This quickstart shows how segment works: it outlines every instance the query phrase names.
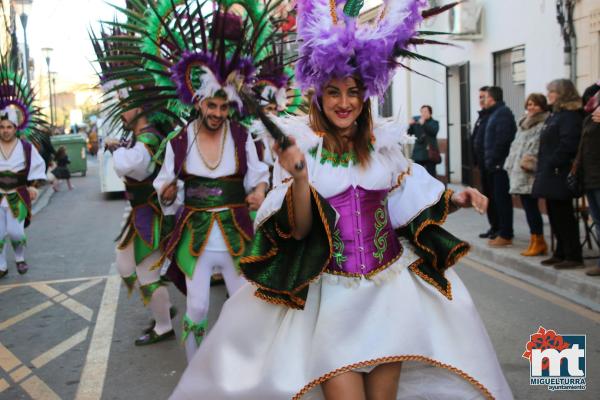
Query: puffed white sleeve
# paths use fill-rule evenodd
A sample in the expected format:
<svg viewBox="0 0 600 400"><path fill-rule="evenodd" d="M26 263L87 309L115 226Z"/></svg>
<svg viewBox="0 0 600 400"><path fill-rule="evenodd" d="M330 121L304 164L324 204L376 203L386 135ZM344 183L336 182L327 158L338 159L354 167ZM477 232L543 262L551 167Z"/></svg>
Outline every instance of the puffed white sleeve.
<svg viewBox="0 0 600 400"><path fill-rule="evenodd" d="M148 150L144 144L138 141L132 148L119 148L113 152L113 162L115 171L120 178L129 177L139 181L142 181L152 174L154 165L152 162L151 156Z"/></svg>
<svg viewBox="0 0 600 400"><path fill-rule="evenodd" d="M388 196L388 208L392 225L394 229L407 225L423 211L439 202L445 192L444 184L430 175L423 167L406 158L403 147L409 140L404 133L405 129L396 123L389 123L375 128L375 148L377 153L392 172L391 190Z"/></svg>
<svg viewBox="0 0 600 400"><path fill-rule="evenodd" d="M258 157L255 144L251 135L249 134L246 141L245 148L247 160L247 171L244 180L244 187L247 193L251 192L258 184L263 182L268 185L269 181L269 169L268 165L260 161Z"/></svg>
<svg viewBox="0 0 600 400"><path fill-rule="evenodd" d="M173 182L176 178L174 171L174 153L170 143L167 143L165 151L165 156L160 170L157 176L153 182L153 185L160 198L161 189L167 184ZM181 180L177 180L178 191L176 199L174 203L168 206L161 203L160 201L161 209L165 215L174 215L183 203L184 194L183 191L183 183Z"/></svg>
<svg viewBox="0 0 600 400"><path fill-rule="evenodd" d="M36 148L32 145L30 168L27 179L28 181L41 180L47 180L46 170L46 166L45 162L41 156Z"/></svg>

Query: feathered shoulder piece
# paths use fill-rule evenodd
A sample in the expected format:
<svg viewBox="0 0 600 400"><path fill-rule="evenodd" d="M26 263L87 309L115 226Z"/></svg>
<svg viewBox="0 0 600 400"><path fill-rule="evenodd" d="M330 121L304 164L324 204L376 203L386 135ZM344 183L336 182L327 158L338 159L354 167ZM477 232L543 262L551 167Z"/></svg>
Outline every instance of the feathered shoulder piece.
<svg viewBox="0 0 600 400"><path fill-rule="evenodd" d="M375 140L374 145L375 149L387 149L401 147L412 142L412 138L406 134L407 126L396 121L384 120L376 120L374 123L374 134Z"/></svg>
<svg viewBox="0 0 600 400"><path fill-rule="evenodd" d="M423 19L431 17L447 10L458 3L453 3L446 6L425 10L428 2L424 0L384 0L380 15L373 21L361 24L357 18L364 4L364 0L298 0L298 36L300 40L299 60L296 66L296 78L303 90L314 89L319 96L324 85L333 78L341 78L349 76L359 76L365 85L365 97L382 95L388 87L395 68L402 65L396 58L414 58L422 60L435 61L410 51L411 46L425 44L446 44L424 38L434 32L421 32L418 28Z"/></svg>

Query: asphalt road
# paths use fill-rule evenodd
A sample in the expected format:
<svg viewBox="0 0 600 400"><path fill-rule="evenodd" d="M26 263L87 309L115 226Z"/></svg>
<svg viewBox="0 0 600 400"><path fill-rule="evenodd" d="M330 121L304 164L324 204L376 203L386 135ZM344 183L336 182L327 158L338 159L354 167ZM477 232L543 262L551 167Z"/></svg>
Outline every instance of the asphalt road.
<svg viewBox="0 0 600 400"><path fill-rule="evenodd" d="M39 213L28 230L29 244L27 259L32 268L26 276L17 275L11 254L9 275L0 281L0 400L33 399L37 400L74 399L80 400L165 399L176 384L186 364L183 349L178 340L140 348L133 346L133 342L150 320L149 311L144 309L138 292L129 298L114 269L114 239L123 220L126 204L121 196L106 197L99 193L98 171L92 161L86 178L74 178L75 190L56 193L46 208ZM456 268L470 291L494 344L503 369L517 399L600 399L600 315L576 305L565 299L550 295L525 283L492 271L468 259ZM587 390L582 392L551 392L542 386L529 386L529 362L521 357L526 343L539 326L555 330L561 334L587 334L586 366L587 370ZM213 289L210 320L214 321L225 298L223 286ZM179 335L185 299L172 289L172 299L180 312L174 323Z"/></svg>

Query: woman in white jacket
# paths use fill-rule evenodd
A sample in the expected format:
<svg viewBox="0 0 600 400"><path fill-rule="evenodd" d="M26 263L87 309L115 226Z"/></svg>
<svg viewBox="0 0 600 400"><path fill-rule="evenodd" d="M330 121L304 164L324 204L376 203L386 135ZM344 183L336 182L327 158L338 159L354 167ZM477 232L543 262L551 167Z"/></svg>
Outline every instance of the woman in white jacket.
<svg viewBox="0 0 600 400"><path fill-rule="evenodd" d="M525 212L531 235L528 248L520 254L524 256L532 256L545 255L548 249L543 234L543 222L537 199L531 196L535 175L540 139L540 133L549 114L545 95L538 93L531 93L525 102L526 114L519 122L519 129L511 146L510 151L504 166L509 175L510 183L510 194L519 195Z"/></svg>

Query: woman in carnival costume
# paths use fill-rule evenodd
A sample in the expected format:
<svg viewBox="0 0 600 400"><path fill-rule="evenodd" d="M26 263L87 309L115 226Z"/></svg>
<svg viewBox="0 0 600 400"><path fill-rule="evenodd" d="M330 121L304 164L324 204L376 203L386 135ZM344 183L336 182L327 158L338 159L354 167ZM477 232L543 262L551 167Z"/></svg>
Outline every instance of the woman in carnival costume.
<svg viewBox="0 0 600 400"><path fill-rule="evenodd" d="M473 188L456 195L403 156L398 125L373 127L368 96L381 95L389 85L397 57L412 55L406 49L411 43L425 43L416 29L422 18L440 10L420 12L425 3L419 0L387 1L376 25L356 25L360 4L320 0L298 0L298 33L302 40L296 77L302 88L316 90L308 121L279 120L278 125L294 139L296 145L280 151L274 174L274 187L257 214L254 243L241 264L243 273L252 284L242 288L224 305L220 317L183 375L170 399L259 399L263 400L304 399L512 399L512 394L503 375L484 326L467 291L456 273L450 268L470 247L440 227L449 212L457 208L472 206L483 213L488 201Z"/></svg>
<svg viewBox="0 0 600 400"><path fill-rule="evenodd" d="M42 115L39 107L33 105L35 95L22 75L14 72L8 67L9 63L4 60L0 65L0 242L1 249L0 258L0 279L8 273L6 257L6 240L10 241L14 250L18 274L25 274L29 267L25 260L25 251L26 241L25 228L29 225L31 217L31 206L38 194L36 187L38 182L46 180L46 164L37 149L52 149L47 136L48 125Z"/></svg>

